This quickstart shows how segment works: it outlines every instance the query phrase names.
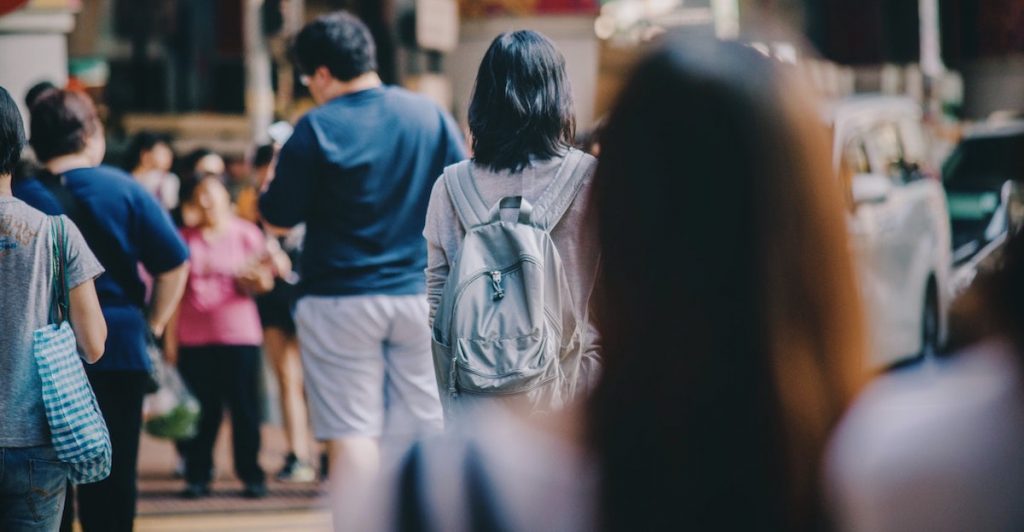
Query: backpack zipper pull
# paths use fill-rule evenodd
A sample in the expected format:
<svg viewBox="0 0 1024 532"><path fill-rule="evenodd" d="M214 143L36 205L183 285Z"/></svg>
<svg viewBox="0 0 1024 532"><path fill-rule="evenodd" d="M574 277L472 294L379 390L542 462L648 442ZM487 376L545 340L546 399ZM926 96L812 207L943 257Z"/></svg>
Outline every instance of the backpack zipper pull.
<svg viewBox="0 0 1024 532"><path fill-rule="evenodd" d="M503 299L505 295L504 291L501 285L502 279L502 271L492 271L490 273L492 284L493 290L494 288L493 300L496 301Z"/></svg>

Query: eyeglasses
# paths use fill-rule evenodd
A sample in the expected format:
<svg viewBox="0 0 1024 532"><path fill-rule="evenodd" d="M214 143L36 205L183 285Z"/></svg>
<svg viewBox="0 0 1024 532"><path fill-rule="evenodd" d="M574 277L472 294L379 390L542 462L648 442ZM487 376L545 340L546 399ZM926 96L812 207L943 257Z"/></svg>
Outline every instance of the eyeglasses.
<svg viewBox="0 0 1024 532"><path fill-rule="evenodd" d="M299 76L299 81L301 85L307 87L309 86L311 81L311 77L308 75L303 74Z"/></svg>

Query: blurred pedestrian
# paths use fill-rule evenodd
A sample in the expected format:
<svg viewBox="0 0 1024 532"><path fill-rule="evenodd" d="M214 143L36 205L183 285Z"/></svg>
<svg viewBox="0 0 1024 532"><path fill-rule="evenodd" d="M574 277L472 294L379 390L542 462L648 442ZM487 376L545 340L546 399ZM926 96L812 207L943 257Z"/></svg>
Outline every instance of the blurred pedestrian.
<svg viewBox="0 0 1024 532"><path fill-rule="evenodd" d="M742 44L671 37L636 65L607 121L595 183L601 253L596 312L602 340L602 373L592 395L565 413L530 418L505 409L489 412L472 431L455 432L414 447L400 471L391 523L381 528L405 530L819 530L826 527L817 470L827 435L856 387L865 336L838 188L829 172L828 150L808 93L767 58Z"/></svg>
<svg viewBox="0 0 1024 532"><path fill-rule="evenodd" d="M465 158L462 134L446 112L424 97L397 87L384 86L378 76L374 40L365 24L353 16L341 12L320 17L305 26L294 40L294 54L303 79L318 106L300 119L280 154L275 177L261 199L260 209L266 223L286 229L306 221L307 227L300 270L302 296L296 307L296 320L315 437L329 443L334 495L335 526L345 527L348 515L360 508L366 482L377 474L380 457L378 442L440 429L442 417L431 361L424 274L426 247L422 234L430 189L443 167Z"/></svg>
<svg viewBox="0 0 1024 532"><path fill-rule="evenodd" d="M4 413L0 427L0 526L0 530L13 532L32 530L56 530L60 523L66 494L68 465L59 461L51 441L49 424L43 404L43 390L33 354L33 332L47 327L55 294L52 264L62 259L53 256L50 225L54 220L12 196L11 179L25 141L24 129L19 109L7 91L0 86L0 276L5 286L0 292L0 354L0 410ZM65 277L69 289L70 319L81 355L90 364L102 357L107 332L93 280L104 271L76 226L64 216L63 221L67 240L64 259Z"/></svg>
<svg viewBox="0 0 1024 532"><path fill-rule="evenodd" d="M1020 504L1024 486L1024 278L1024 233L1017 232L1006 245L1002 265L994 272L982 274L960 304L972 310L974 316L963 316L975 326L978 339L948 359L933 362L935 367L910 368L880 377L859 399L835 437L830 453L829 474L839 530L880 532L912 530L945 531L980 530L1024 530L1024 505Z"/></svg>
<svg viewBox="0 0 1024 532"><path fill-rule="evenodd" d="M311 460L309 445L309 420L304 391L301 360L294 319L292 313L297 294L297 275L292 270L292 265L297 264L299 259L303 226L298 226L287 235L276 237L269 235L273 243L272 254L285 254L283 260L279 259L278 277L271 291L256 298L263 330L264 350L270 361L278 386L280 406L283 419L287 449L284 465L276 476L278 480L286 482L309 482L315 480L318 474ZM257 188L263 191L273 179L277 147L273 144L258 146L255 151L252 164Z"/></svg>
<svg viewBox="0 0 1024 532"><path fill-rule="evenodd" d="M266 492L264 473L259 464L261 408L260 381L262 376L259 349L262 339L259 317L253 296L270 290L273 285L273 269L263 235L255 225L238 218L232 213L228 192L218 177L206 176L195 182L187 181L181 195L199 213L197 226L181 230L191 256L191 270L175 327L180 353L168 353L170 359L176 360L183 379L200 402L201 410L198 432L185 446L186 462L184 498L208 496L214 446L226 406L230 413L235 471L244 484L243 496L253 498L264 497Z"/></svg>
<svg viewBox="0 0 1024 532"><path fill-rule="evenodd" d="M203 177L214 176L223 179L225 172L225 162L220 155L205 147L201 147L194 150L181 159L178 175L180 176L181 188L188 187L190 191ZM199 213L195 211L194 206L190 203L179 192L178 205L172 212L172 218L178 227L193 227L198 223Z"/></svg>
<svg viewBox="0 0 1024 532"><path fill-rule="evenodd" d="M20 198L42 212L49 215L57 215L63 212L60 205L41 182L35 179L41 168L39 162L30 148L24 150L20 161L13 174L12 188L15 196ZM45 80L32 85L26 93L24 102L26 107L30 112L39 97L52 90L58 89L53 83Z"/></svg>
<svg viewBox="0 0 1024 532"><path fill-rule="evenodd" d="M84 532L132 530L137 496L137 463L143 399L150 382L150 363L146 349L148 335L160 337L180 298L188 275L187 250L166 212L155 199L126 173L118 169L100 165L106 149L103 128L89 97L81 93L55 89L39 97L31 111L31 145L45 169L36 177L79 228L106 272L96 280L96 288L109 331L103 360L88 369L88 375L111 436L113 451L112 473L105 481L78 486L78 514ZM155 279L152 300L146 305L146 289L139 275L138 263Z"/></svg>
<svg viewBox="0 0 1024 532"><path fill-rule="evenodd" d="M481 392L461 393L457 368L451 367L451 355L443 348L434 353L446 414L478 403L496 400L523 400L538 410L558 407L569 401L580 383L598 371L597 339L588 325L588 308L597 270L596 214L589 199L596 159L572 147L575 125L574 107L563 55L548 38L531 30L501 34L492 43L481 63L469 109L469 124L473 141L473 159L445 169L445 179L439 179L432 190L424 233L428 246L427 283L431 322L437 342L448 335L450 316L436 316L446 294L459 297L462 306L477 304L458 283L446 289L456 262L463 259L460 249L468 230L487 222L476 215L498 209L505 198L520 198L519 213L524 201L536 216L526 222L550 234L560 261L550 260L546 272L560 262L567 284L552 283L543 290L529 291L536 301L526 301L524 306L515 305L517 296L492 301L490 284L503 284L511 291L515 280L487 279L486 310L498 332L473 330L471 334L489 338L526 337L535 324L526 319L523 330L516 327L515 316L502 316L502 311L525 313L533 303L557 314L557 326L565 330L551 339L559 343L548 370L565 378L545 379L539 386L524 385L524 379L507 376L521 362L536 368L535 359L521 360L522 342L496 340L510 348L486 346L488 362L500 370L500 386L525 391L513 393L499 387L492 396ZM559 311L546 306L545 296L561 287L568 289L567 305ZM509 233L501 232L482 237L492 247ZM482 368L467 368L478 378L487 372ZM548 209L547 219L541 218L542 209ZM512 267L505 263L490 266ZM461 310L449 305L453 313Z"/></svg>
<svg viewBox="0 0 1024 532"><path fill-rule="evenodd" d="M169 137L150 132L144 131L134 136L129 147L125 167L144 188L156 197L161 205L169 211L177 207L179 201L178 194L180 186L180 181L178 176L170 172L174 161L174 156Z"/></svg>

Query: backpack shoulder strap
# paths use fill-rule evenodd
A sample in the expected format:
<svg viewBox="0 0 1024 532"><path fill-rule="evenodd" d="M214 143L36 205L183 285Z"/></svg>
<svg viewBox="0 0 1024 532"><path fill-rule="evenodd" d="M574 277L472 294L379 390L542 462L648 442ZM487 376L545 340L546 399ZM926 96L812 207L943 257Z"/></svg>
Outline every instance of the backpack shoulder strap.
<svg viewBox="0 0 1024 532"><path fill-rule="evenodd" d="M456 212L463 226L467 230L482 224L489 219L488 215L490 208L485 202L477 187L470 170L471 160L467 160L456 164L446 167L443 174L443 179Z"/></svg>
<svg viewBox="0 0 1024 532"><path fill-rule="evenodd" d="M546 231L552 231L570 207L582 186L592 167L588 162L589 157L581 151L574 148L570 148L551 183L545 190L533 207L532 221L535 226Z"/></svg>

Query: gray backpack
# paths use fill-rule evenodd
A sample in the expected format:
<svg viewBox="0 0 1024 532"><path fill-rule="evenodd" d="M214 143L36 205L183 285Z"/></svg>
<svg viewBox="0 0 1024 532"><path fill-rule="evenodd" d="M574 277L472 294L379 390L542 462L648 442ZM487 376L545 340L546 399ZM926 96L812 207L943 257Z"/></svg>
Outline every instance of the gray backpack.
<svg viewBox="0 0 1024 532"><path fill-rule="evenodd" d="M445 168L443 179L466 234L451 268L434 321L432 349L443 404L447 414L480 398L523 396L533 410L558 409L574 395L582 350L583 320L577 317L563 264L550 233L569 208L583 184L589 165L581 164L586 156L578 150L569 150L552 182L532 206L522 197L505 197L492 207L484 202L471 174L470 160ZM501 210L518 208L518 221L503 221Z"/></svg>

